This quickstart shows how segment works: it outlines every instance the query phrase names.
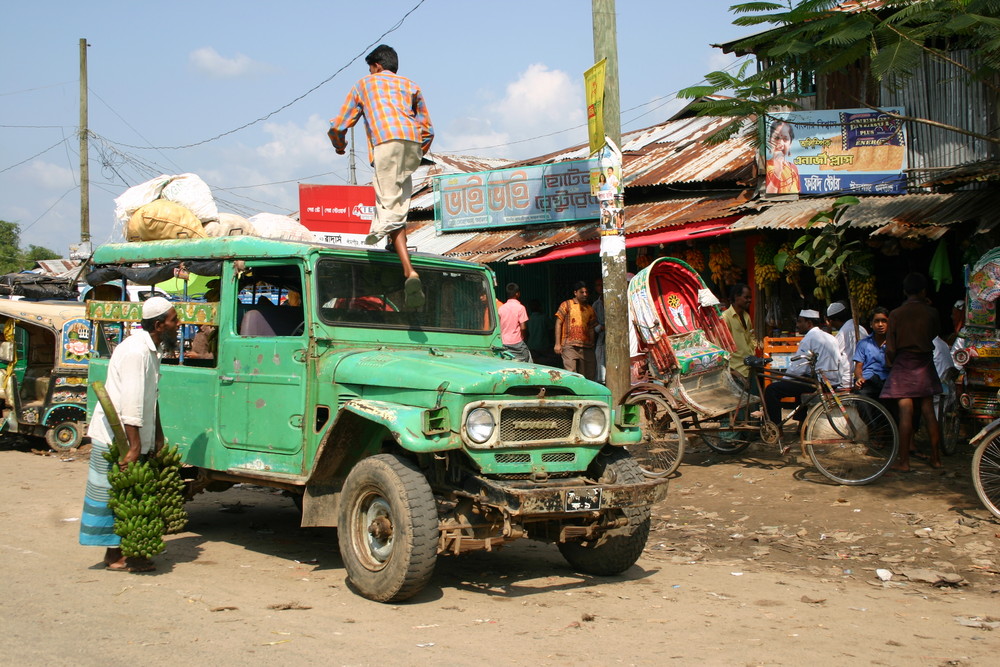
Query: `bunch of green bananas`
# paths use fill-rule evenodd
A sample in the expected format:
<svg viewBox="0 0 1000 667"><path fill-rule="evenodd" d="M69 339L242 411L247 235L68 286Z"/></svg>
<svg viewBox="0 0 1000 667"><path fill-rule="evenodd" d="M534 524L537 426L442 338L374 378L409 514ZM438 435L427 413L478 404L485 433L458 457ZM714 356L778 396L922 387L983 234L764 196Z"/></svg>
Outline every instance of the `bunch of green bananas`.
<svg viewBox="0 0 1000 667"><path fill-rule="evenodd" d="M157 497L159 501L166 534L173 534L182 531L187 524L188 518L184 505L185 499L184 493L185 483L180 476L181 456L176 446L168 446L162 448L152 460L151 464L157 472Z"/></svg>
<svg viewBox="0 0 1000 667"><path fill-rule="evenodd" d="M759 288L767 290L781 277L774 264L777 251L776 247L773 243L767 242L758 243L754 248L755 264L755 282Z"/></svg>
<svg viewBox="0 0 1000 667"><path fill-rule="evenodd" d="M109 495L109 507L115 514L115 533L122 537L121 548L124 556L149 558L163 551L165 545L162 539L165 525L160 517L160 506L156 495L157 481L155 472L147 460L130 462L124 470L120 469L112 455L105 454L112 464L107 475L111 487Z"/></svg>
<svg viewBox="0 0 1000 667"><path fill-rule="evenodd" d="M158 454L147 460L131 462L122 470L117 464L116 457L109 452L103 456L112 464L107 475L111 488L109 494L109 507L115 515L115 533L122 537L121 548L124 556L150 558L165 550L164 534L182 531L187 522L183 492L184 484L179 475L181 459L177 447L163 447Z"/></svg>

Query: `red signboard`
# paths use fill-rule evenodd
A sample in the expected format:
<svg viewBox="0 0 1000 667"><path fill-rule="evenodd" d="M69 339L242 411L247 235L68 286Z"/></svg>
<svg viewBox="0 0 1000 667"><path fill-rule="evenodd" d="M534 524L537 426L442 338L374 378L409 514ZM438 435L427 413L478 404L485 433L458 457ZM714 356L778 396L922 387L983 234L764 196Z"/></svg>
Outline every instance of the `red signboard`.
<svg viewBox="0 0 1000 667"><path fill-rule="evenodd" d="M375 197L374 188L370 186L342 186L299 184L300 209L300 223L318 235L343 234L355 234L366 235L369 231L374 212Z"/></svg>

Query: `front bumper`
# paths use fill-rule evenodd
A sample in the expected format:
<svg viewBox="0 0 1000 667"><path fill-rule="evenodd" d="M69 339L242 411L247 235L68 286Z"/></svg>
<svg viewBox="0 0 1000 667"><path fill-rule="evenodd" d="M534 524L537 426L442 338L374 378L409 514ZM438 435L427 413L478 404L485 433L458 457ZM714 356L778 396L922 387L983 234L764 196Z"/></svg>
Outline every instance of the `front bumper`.
<svg viewBox="0 0 1000 667"><path fill-rule="evenodd" d="M667 498L668 479L650 480L635 484L588 484L582 479L549 480L543 484L520 480L508 481L469 476L464 481L463 490L481 503L499 508L513 517L536 517L541 515L562 516L613 509L648 506ZM593 505L594 498L599 501L598 507Z"/></svg>

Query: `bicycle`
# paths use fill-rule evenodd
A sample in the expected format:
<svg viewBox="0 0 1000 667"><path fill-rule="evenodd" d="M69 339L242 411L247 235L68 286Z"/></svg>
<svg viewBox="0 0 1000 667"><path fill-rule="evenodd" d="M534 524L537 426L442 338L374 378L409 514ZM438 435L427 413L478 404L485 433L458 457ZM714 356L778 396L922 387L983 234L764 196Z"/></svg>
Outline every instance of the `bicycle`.
<svg viewBox="0 0 1000 667"><path fill-rule="evenodd" d="M885 473L895 460L899 447L898 429L889 411L877 401L866 397L836 390L821 370L815 368L815 355L805 358L812 372L807 376L793 375L766 367L770 360L751 357L745 359L759 395L764 396L764 380L786 380L813 390L800 396L801 406L778 422L771 421L764 409L758 415L751 412L759 399L744 388L735 409L709 419L677 402L666 392L650 390L628 396L627 402L643 406L644 438L642 443L628 447L648 477L663 477L676 471L684 452L688 430L698 435L712 450L726 454L735 454L743 451L752 443L750 435L755 434L766 443L778 445L782 454L786 454L792 446L783 442L784 427L797 415L802 417L798 432L802 449L819 472L831 480L844 485L860 485L870 483Z"/></svg>

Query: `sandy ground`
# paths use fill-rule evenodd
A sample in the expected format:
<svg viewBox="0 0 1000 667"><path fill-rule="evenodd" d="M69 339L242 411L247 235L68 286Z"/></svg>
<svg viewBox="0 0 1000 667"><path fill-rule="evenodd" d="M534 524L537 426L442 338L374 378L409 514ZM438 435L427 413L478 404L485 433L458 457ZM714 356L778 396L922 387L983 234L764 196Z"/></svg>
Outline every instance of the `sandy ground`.
<svg viewBox="0 0 1000 667"><path fill-rule="evenodd" d="M3 439L0 443L0 567L5 574L0 614L0 663L21 665L302 664L365 665L408 664L667 665L995 665L1000 655L1000 525L979 505L968 479L968 451L950 458L944 472L923 468L860 488L829 485L802 460L785 459L762 446L732 460L698 450L686 457L666 501L654 508L654 532L639 563L622 576L603 579L574 575L553 546L524 541L495 552L441 559L430 587L406 604L382 605L357 597L346 584L333 529L299 529L292 501L266 489L244 488L200 496L190 504L189 531L170 537L154 574L109 573L100 567L101 550L77 545L87 457L40 456L23 443ZM881 582L875 569L892 571L892 580Z"/></svg>

